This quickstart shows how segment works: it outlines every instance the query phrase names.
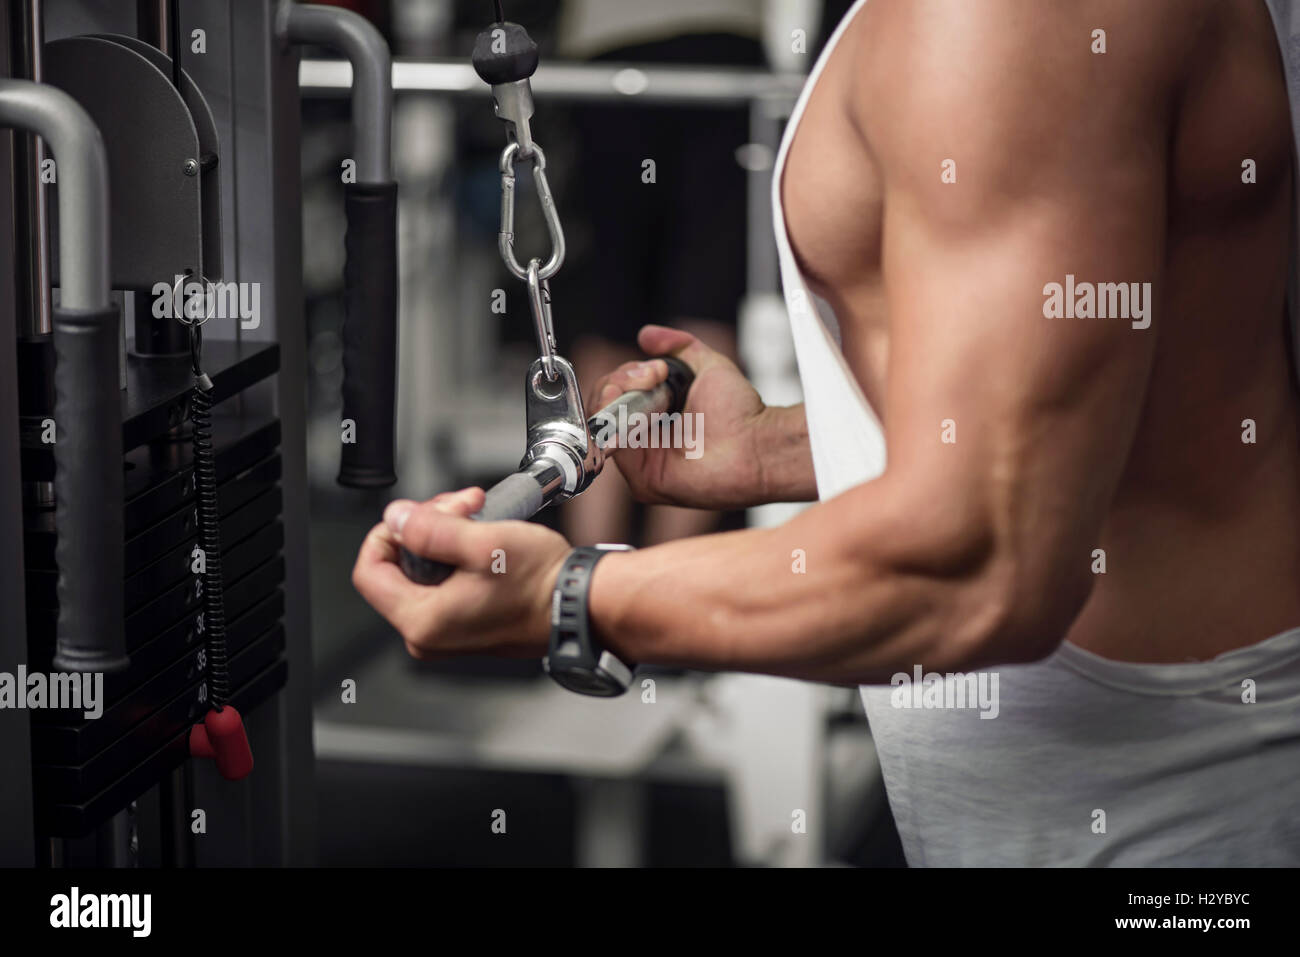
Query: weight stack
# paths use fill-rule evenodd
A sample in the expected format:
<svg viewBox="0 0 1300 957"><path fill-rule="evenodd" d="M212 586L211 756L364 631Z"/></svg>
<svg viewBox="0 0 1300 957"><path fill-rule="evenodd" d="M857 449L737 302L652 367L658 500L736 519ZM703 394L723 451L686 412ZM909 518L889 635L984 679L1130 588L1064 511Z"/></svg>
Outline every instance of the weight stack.
<svg viewBox="0 0 1300 957"><path fill-rule="evenodd" d="M31 710L36 829L43 838L85 837L189 759L189 730L209 709L209 664L205 647L203 581L195 560L199 537L188 405L192 379L186 359L129 356L123 401L124 501L123 582L126 643L131 662L125 671L103 675L98 717L86 717L84 710ZM279 346L212 341L204 345L204 364L215 383L213 425L232 704L246 717L286 683L282 501L279 421L271 415L241 412L240 393L279 371ZM28 632L28 673L52 673L58 605L55 547L60 535L76 537L77 529L55 528L53 505L32 501L24 504L24 561ZM39 481L49 473L41 449L25 439L24 480Z"/></svg>

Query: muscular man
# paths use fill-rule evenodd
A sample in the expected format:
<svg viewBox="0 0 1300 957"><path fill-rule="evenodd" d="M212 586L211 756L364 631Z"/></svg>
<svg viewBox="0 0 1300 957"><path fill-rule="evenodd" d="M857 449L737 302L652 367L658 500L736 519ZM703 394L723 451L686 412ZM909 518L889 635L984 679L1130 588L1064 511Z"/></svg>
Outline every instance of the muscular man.
<svg viewBox="0 0 1300 957"><path fill-rule="evenodd" d="M1286 301L1295 211L1292 126L1276 27L1264 0L1079 0L859 0L824 53L791 123L776 179L777 231L806 401L800 408L766 408L732 364L683 333L651 326L639 338L648 355L677 353L697 370L687 409L704 414L704 457L659 450L619 452L616 463L642 499L711 508L821 498L787 525L698 538L606 558L595 568L588 605L596 635L623 659L860 685L910 864L1298 864L1300 848L1300 407ZM568 543L536 524L468 522L484 493L471 488L422 504L395 502L362 546L353 581L417 654L544 654L552 589ZM920 707L896 686L919 665L925 673L998 673L1000 701L993 721L968 708ZM395 565L398 543L461 568L436 589L409 584ZM598 401L658 380L663 366L623 367L597 385ZM1284 49L1291 49L1287 0L1273 0ZM509 574L490 574L494 548L507 549Z"/></svg>

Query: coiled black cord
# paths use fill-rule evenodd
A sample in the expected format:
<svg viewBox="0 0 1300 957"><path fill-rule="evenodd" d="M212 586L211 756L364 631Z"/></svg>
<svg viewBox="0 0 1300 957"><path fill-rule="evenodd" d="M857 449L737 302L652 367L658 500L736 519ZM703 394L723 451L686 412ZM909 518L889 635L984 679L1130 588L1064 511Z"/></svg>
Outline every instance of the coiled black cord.
<svg viewBox="0 0 1300 957"><path fill-rule="evenodd" d="M201 368L202 341L200 321L189 323L191 368L195 379L189 410L192 424L193 474L201 549L203 553L203 615L210 707L219 712L229 703L230 688L220 541L220 520L211 418L213 382ZM179 0L170 0L168 5L173 86L180 93L183 71Z"/></svg>
<svg viewBox="0 0 1300 957"><path fill-rule="evenodd" d="M210 689L210 705L220 712L229 701L230 689L220 543L220 522L211 416L213 383L199 368L198 325L191 326L191 358L196 381L190 400L190 417L193 427L193 472L201 548L204 555L203 589L205 642Z"/></svg>

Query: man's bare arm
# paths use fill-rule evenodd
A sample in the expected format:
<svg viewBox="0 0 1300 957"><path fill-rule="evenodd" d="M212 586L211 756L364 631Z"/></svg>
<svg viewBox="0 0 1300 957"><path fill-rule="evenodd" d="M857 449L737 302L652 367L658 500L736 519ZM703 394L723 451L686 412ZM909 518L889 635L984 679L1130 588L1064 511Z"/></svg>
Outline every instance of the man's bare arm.
<svg viewBox="0 0 1300 957"><path fill-rule="evenodd" d="M873 0L881 6L875 58L865 81L863 132L885 181L884 271L891 331L885 422L890 463L884 476L811 508L784 526L693 539L605 559L595 571L591 596L592 621L609 645L633 660L706 668L760 671L828 681L878 682L917 663L939 669L1038 659L1059 643L1091 590L1090 556L1134 437L1157 337L1164 244L1167 143L1175 89L1176 38L1143 26L1112 0L1067 7L1014 0ZM1071 275L1088 282L1152 283L1154 322L1144 330L1123 319L1045 318L1045 286ZM1115 54L1092 54L1090 34L1096 13L1104 11ZM942 163L956 161L957 183L941 182ZM948 419L957 441L941 441Z"/></svg>

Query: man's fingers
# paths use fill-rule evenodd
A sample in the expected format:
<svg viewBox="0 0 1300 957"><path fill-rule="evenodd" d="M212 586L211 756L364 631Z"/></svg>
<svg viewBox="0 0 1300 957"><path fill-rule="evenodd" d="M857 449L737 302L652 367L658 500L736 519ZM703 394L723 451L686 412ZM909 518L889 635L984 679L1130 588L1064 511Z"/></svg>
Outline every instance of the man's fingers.
<svg viewBox="0 0 1300 957"><path fill-rule="evenodd" d="M682 330L656 325L643 326L638 335L638 344L647 354L659 356L672 355L682 360L698 374L721 358L716 352L695 336Z"/></svg>
<svg viewBox="0 0 1300 957"><path fill-rule="evenodd" d="M386 507L383 516L383 521L388 530L395 536L400 534L403 524L410 513L418 504L409 500L395 500Z"/></svg>
<svg viewBox="0 0 1300 957"><path fill-rule="evenodd" d="M412 585L397 565L398 546L386 524L381 523L372 528L363 542L353 569L352 582L357 591L384 617L395 624L394 618L409 598Z"/></svg>
<svg viewBox="0 0 1300 957"><path fill-rule="evenodd" d="M372 528L363 541L360 551L362 555L378 560L396 561L398 553L399 546L390 529L386 524L380 523Z"/></svg>
<svg viewBox="0 0 1300 957"><path fill-rule="evenodd" d="M589 404L589 412L594 413L604 408L628 391L653 389L668 377L669 368L662 358L648 358L626 363L599 381L593 391L592 400Z"/></svg>
<svg viewBox="0 0 1300 957"><path fill-rule="evenodd" d="M471 520L467 517L479 510L485 501L482 489L469 489L441 501L433 501L404 510L395 510L394 522L400 522L401 531L393 534L403 547L418 555L447 563L459 568L478 570L486 568L490 560L490 533L485 526Z"/></svg>
<svg viewBox="0 0 1300 957"><path fill-rule="evenodd" d="M593 414L627 390L623 384L627 372L641 364L641 360L634 360L622 364L611 372L599 378L593 386L587 404L588 414Z"/></svg>
<svg viewBox="0 0 1300 957"><path fill-rule="evenodd" d="M422 504L409 500L395 500L386 507L383 517L394 538L401 541L403 529L409 517L421 508L431 508L451 514L467 516L481 508L485 494L481 488L472 487L452 492L440 493Z"/></svg>
<svg viewBox="0 0 1300 957"><path fill-rule="evenodd" d="M628 391L654 388L668 377L668 367L661 357L672 355L681 359L697 372L710 365L716 354L695 336L682 330L656 325L646 325L638 332L638 345L650 357L625 363L596 381L587 404L589 414L600 410Z"/></svg>
<svg viewBox="0 0 1300 957"><path fill-rule="evenodd" d="M683 330L670 328L665 326L650 324L639 329L637 340L640 348L651 355L680 354L685 350L702 345L695 336Z"/></svg>

